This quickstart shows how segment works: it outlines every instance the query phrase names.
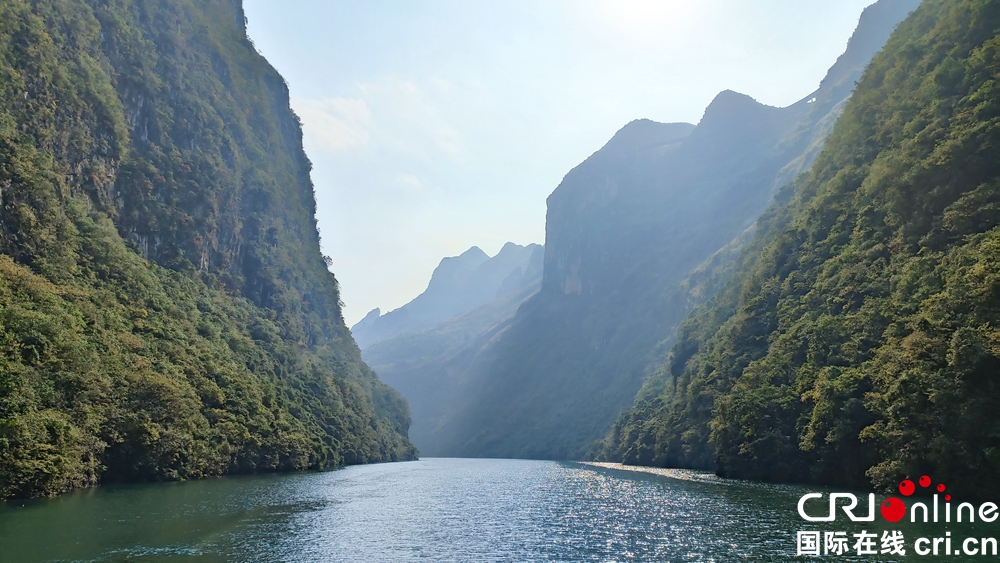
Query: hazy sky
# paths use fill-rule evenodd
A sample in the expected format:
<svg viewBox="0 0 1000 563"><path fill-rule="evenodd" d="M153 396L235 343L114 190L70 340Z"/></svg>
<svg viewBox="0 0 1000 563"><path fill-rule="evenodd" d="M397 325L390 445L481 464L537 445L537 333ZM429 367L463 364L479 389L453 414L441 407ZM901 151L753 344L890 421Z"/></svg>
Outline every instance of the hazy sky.
<svg viewBox="0 0 1000 563"><path fill-rule="evenodd" d="M697 122L714 95L725 89L737 90L769 105L786 106L811 93L844 48L868 0L444 0L403 1L244 0L251 40L288 81L293 107L303 121L306 151L312 161L323 250L333 258L333 270L341 283L345 317L351 326L376 305L386 313L420 294L441 257L457 255L475 244L493 256L507 240L522 244L544 241L545 199L565 175L632 119Z"/></svg>

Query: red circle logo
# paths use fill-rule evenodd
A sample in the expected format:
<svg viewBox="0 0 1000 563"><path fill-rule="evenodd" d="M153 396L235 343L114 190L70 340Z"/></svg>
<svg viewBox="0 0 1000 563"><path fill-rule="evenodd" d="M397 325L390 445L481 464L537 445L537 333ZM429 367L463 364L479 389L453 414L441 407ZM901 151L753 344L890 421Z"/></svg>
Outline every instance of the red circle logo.
<svg viewBox="0 0 1000 563"><path fill-rule="evenodd" d="M906 512L906 505L902 500L894 497L889 497L881 504L881 513L884 519L890 522L897 522L905 516Z"/></svg>
<svg viewBox="0 0 1000 563"><path fill-rule="evenodd" d="M916 489L914 482L908 479L900 482L899 489L900 493L904 496L910 496L914 494Z"/></svg>

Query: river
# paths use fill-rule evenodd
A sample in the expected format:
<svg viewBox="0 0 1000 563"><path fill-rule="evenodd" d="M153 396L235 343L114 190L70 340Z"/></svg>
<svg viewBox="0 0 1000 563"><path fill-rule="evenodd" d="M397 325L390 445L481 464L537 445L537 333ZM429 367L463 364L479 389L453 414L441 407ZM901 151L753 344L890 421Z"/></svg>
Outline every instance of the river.
<svg viewBox="0 0 1000 563"><path fill-rule="evenodd" d="M796 531L813 528L796 513L796 502L807 489L718 479L710 474L676 470L650 474L569 462L432 458L414 462L351 467L328 472L230 477L191 482L104 486L49 499L0 503L0 562L195 562L395 562L428 561L485 562L570 561L795 561ZM836 561L932 561L912 556L876 558L847 555L824 557ZM868 529L880 533L886 522L868 523ZM843 524L849 535L865 526Z"/></svg>

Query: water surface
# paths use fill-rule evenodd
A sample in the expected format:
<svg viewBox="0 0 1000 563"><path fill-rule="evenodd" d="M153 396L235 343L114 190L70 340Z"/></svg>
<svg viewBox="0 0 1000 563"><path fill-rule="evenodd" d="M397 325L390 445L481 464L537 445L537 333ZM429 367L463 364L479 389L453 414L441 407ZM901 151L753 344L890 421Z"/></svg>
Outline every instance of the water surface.
<svg viewBox="0 0 1000 563"><path fill-rule="evenodd" d="M508 460L427 459L415 462L352 467L330 472L220 478L194 482L107 486L46 500L0 503L0 562L115 562L122 561L277 562L402 561L509 562L542 561L795 561L795 531L810 528L796 514L796 503L804 488L723 480L698 472L672 471L656 475L562 462ZM837 561L934 559L928 557L886 558L831 556L824 558ZM838 529L856 533L863 526L843 524ZM880 520L866 528L881 533L885 523ZM944 534L936 528L925 533Z"/></svg>

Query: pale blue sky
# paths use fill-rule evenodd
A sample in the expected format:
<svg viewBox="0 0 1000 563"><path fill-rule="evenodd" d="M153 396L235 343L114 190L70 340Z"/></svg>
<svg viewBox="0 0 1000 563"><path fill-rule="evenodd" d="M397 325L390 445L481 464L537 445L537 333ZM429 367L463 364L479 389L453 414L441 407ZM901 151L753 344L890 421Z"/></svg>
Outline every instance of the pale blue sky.
<svg viewBox="0 0 1000 563"><path fill-rule="evenodd" d="M603 145L623 125L636 118L696 123L713 97L724 89L736 90L769 105L786 106L811 93L844 48L864 7L873 0L500 0L352 1L298 0L244 0L251 40L288 81L294 108L304 124L306 151L312 161L323 250L333 258L349 326L377 306L388 312L420 294L441 257L457 255L475 244L493 256L505 242L543 243L546 198L569 170Z"/></svg>

